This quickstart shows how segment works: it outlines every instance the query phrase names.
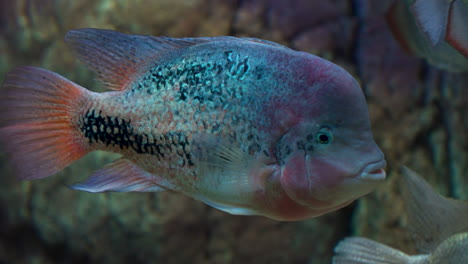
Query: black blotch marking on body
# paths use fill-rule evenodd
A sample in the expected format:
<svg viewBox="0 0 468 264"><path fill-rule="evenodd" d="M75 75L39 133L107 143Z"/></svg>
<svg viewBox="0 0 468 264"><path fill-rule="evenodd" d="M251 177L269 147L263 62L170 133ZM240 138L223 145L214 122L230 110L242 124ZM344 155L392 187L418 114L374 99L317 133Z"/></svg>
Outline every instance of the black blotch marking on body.
<svg viewBox="0 0 468 264"><path fill-rule="evenodd" d="M275 156L279 164L282 165L284 164L287 157L291 154L293 150L288 144L283 144L286 143L282 140L284 139L280 139L276 146L275 152Z"/></svg>
<svg viewBox="0 0 468 264"><path fill-rule="evenodd" d="M312 152L314 149L315 139L315 135L313 134L308 134L306 137L306 141L304 145L304 149L308 152Z"/></svg>
<svg viewBox="0 0 468 264"><path fill-rule="evenodd" d="M109 116L103 116L101 111L97 112L90 109L85 114L79 121L79 127L90 145L97 143L105 144L105 146L117 146L121 149L132 149L139 154L148 154L153 156L157 156L159 160L165 159L171 154L177 154L182 160L182 166L187 165L194 166L190 152L190 145L187 136L182 132L171 132L161 135L138 134L132 126L131 121L122 118Z"/></svg>
<svg viewBox="0 0 468 264"><path fill-rule="evenodd" d="M100 110L97 114L95 110L88 110L84 116L81 120L80 125L80 129L88 140L90 144L99 142L103 143L107 146L111 144L114 145L118 145L122 149L130 147L132 142L129 137L133 134L133 129L131 126L130 121L124 119L120 119L116 117L102 116L101 112Z"/></svg>
<svg viewBox="0 0 468 264"><path fill-rule="evenodd" d="M305 151L305 143L301 140L300 140L296 142L296 146L298 150L302 150Z"/></svg>

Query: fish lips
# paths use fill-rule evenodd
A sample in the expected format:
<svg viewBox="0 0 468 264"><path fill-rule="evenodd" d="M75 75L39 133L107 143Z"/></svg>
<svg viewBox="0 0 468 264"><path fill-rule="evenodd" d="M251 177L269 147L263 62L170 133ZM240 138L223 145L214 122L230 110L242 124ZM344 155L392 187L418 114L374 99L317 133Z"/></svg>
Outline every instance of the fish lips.
<svg viewBox="0 0 468 264"><path fill-rule="evenodd" d="M345 201L354 200L367 194L374 190L374 189L386 179L386 173L384 169L386 165L386 161L382 158L381 160L373 162L367 164L356 174L352 177L347 178L342 181L339 185L334 188L329 190L329 195L334 198L335 202L338 203Z"/></svg>
<svg viewBox="0 0 468 264"><path fill-rule="evenodd" d="M381 160L374 162L369 163L363 167L361 171L358 174L357 179L368 181L381 181L385 180L386 176L386 173L384 169L386 167L386 163L385 159L381 159Z"/></svg>

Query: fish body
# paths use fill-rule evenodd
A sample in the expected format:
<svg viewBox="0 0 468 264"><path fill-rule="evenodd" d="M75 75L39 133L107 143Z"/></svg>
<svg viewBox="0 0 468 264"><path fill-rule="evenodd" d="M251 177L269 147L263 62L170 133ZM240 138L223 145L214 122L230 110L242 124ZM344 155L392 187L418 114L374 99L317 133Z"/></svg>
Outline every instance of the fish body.
<svg viewBox="0 0 468 264"><path fill-rule="evenodd" d="M335 255L332 262L334 264L386 264L390 263L399 264L460 264L468 261L468 233L460 233L452 236L444 241L432 252L428 254L412 255L408 255L398 250L372 240L360 237L356 237L346 238L337 245L335 249Z"/></svg>
<svg viewBox="0 0 468 264"><path fill-rule="evenodd" d="M413 54L426 59L431 64L439 68L453 72L468 72L468 1L463 0L394 0L386 15L387 20L394 35L404 49Z"/></svg>
<svg viewBox="0 0 468 264"><path fill-rule="evenodd" d="M419 250L426 253L434 251L443 241L456 234L464 232L468 232L468 201L457 200L442 196L433 189L424 179L411 169L403 167L401 172L403 185L403 199L406 201L404 205L405 210L408 220L408 228L413 237Z"/></svg>
<svg viewBox="0 0 468 264"><path fill-rule="evenodd" d="M352 237L343 239L335 248L335 253L332 263L337 264L343 263L352 264L377 264L390 263L413 264L451 264L468 263L468 202L446 198L437 193L426 181L413 171L403 166L402 170L403 196L405 203L405 214L408 219L408 230L412 235L420 255L408 255L398 250L375 241L361 237Z"/></svg>
<svg viewBox="0 0 468 264"><path fill-rule="evenodd" d="M101 93L91 92L47 70L30 67L18 68L7 74L0 97L0 136L20 179L37 179L52 175L90 151L101 150L122 154L122 158L108 165L74 188L91 192L114 191L149 191L172 190L180 192L232 214L261 215L280 220L296 220L313 217L342 207L370 191L385 178L383 154L373 140L364 95L354 79L340 67L313 55L292 50L275 43L258 39L226 37L177 39L162 37L129 35L107 30L81 29L68 32L65 40L79 58L98 74L99 79L112 91Z"/></svg>

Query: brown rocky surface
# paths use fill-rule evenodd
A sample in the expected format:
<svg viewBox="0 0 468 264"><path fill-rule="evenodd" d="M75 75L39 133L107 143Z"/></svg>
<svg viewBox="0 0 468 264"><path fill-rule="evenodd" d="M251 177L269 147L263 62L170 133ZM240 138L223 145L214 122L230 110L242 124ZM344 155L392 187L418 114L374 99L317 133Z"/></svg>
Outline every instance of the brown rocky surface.
<svg viewBox="0 0 468 264"><path fill-rule="evenodd" d="M8 70L18 65L36 65L55 71L88 88L100 90L92 75L77 62L63 42L63 37L68 30L81 27L95 27L113 29L129 33L174 36L199 36L232 35L264 38L320 55L344 67L360 81L368 99L375 138L387 156L389 178L385 185L345 209L310 220L298 222L279 222L261 217L232 216L175 193L118 193L90 194L69 189L67 185L83 179L92 171L113 159L111 155L100 153L90 155L54 177L35 182L19 182L11 175L2 156L0 160L0 262L13 263L274 263L329 263L333 247L343 236L356 235L365 236L406 251L415 249L405 229L405 217L401 214L404 201L400 198L399 166L405 164L420 174L442 194L468 200L468 159L467 155L468 109L468 75L451 74L431 67L424 61L405 53L393 38L382 16L388 1L242 0L162 0L154 1L96 0L70 1L60 0L0 1L0 81Z"/></svg>

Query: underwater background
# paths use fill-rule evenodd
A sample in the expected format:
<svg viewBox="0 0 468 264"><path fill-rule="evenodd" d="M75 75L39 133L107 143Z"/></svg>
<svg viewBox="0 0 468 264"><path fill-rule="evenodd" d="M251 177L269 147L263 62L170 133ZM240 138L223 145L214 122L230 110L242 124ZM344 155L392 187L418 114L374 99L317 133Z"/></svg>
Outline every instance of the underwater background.
<svg viewBox="0 0 468 264"><path fill-rule="evenodd" d="M16 179L7 166L4 154L0 149L0 263L283 263L330 263L335 244L344 237L353 235L367 237L409 253L416 253L415 247L406 229L399 171L400 165L405 165L417 172L441 194L468 201L468 74L450 72L433 67L424 60L406 52L395 39L384 16L391 1L351 0L134 0L19 0L0 2L0 82L12 67L23 65L39 66L54 71L87 88L100 92L101 86L90 71L77 61L63 41L64 34L71 29L89 27L112 29L127 33L158 36L187 37L228 35L254 37L275 41L295 49L313 53L342 66L354 76L362 86L368 101L374 136L386 156L388 180L375 191L341 210L305 221L293 222L280 222L257 216L236 216L227 214L177 193L114 193L92 194L71 190L67 186L83 180L94 171L117 157L111 153L94 152L55 176L40 181L22 182Z"/></svg>

